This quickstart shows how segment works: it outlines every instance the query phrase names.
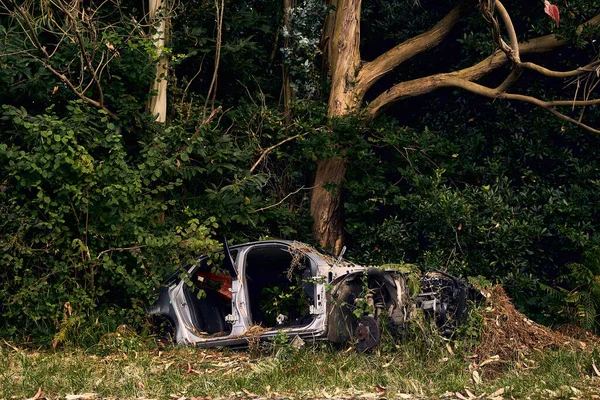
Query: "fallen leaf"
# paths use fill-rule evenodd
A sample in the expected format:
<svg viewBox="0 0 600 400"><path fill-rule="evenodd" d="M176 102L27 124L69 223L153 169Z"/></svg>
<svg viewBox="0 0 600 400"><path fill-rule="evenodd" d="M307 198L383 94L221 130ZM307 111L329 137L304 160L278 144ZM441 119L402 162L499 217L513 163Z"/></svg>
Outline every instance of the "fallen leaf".
<svg viewBox="0 0 600 400"><path fill-rule="evenodd" d="M391 365L394 360L394 357L392 357L392 359L387 363L382 365L383 368L387 368Z"/></svg>
<svg viewBox="0 0 600 400"><path fill-rule="evenodd" d="M462 400L469 400L468 398L463 395L459 392L456 392L455 394L457 398L461 399Z"/></svg>
<svg viewBox="0 0 600 400"><path fill-rule="evenodd" d="M488 398L495 398L501 396L503 393L504 395L505 389L503 388L501 388L496 391L488 396Z"/></svg>
<svg viewBox="0 0 600 400"><path fill-rule="evenodd" d="M497 355L493 355L495 356L492 356L487 359L480 364L479 363L479 367L481 367L488 364L493 362L497 362L500 361L500 357Z"/></svg>
<svg viewBox="0 0 600 400"><path fill-rule="evenodd" d="M596 374L596 375L600 377L600 372L596 365L595 364L594 360L592 363L592 366Z"/></svg>
<svg viewBox="0 0 600 400"><path fill-rule="evenodd" d="M99 398L99 396L95 393L83 393L85 394L73 395L66 395L65 398L67 400L94 400Z"/></svg>
<svg viewBox="0 0 600 400"><path fill-rule="evenodd" d="M580 394L581 392L580 390L572 386L570 388L572 392L576 395Z"/></svg>
<svg viewBox="0 0 600 400"><path fill-rule="evenodd" d="M476 396L471 392L467 389L465 387L465 392L466 392L470 399L477 398L477 396Z"/></svg>
<svg viewBox="0 0 600 400"><path fill-rule="evenodd" d="M384 387L379 385L376 385L376 388L377 392L386 392L387 390L388 389Z"/></svg>
<svg viewBox="0 0 600 400"><path fill-rule="evenodd" d="M473 381L478 385L482 383L482 380L480 375L478 371L477 370L473 370L472 373Z"/></svg>
<svg viewBox="0 0 600 400"><path fill-rule="evenodd" d="M34 396L35 397L33 397L27 400L38 400L42 399L42 386L40 386L38 390Z"/></svg>

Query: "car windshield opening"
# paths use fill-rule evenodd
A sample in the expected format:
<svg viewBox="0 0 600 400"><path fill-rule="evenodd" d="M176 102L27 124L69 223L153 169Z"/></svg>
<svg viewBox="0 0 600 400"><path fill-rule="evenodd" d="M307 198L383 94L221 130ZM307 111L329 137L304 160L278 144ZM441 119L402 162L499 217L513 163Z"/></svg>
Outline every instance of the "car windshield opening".
<svg viewBox="0 0 600 400"><path fill-rule="evenodd" d="M264 328L272 327L277 329L289 327L304 326L310 324L313 319L310 313L310 306L314 304L315 286L312 275L311 263L308 257L299 252L290 252L290 248L283 246L268 246L250 250L246 259L246 279L253 325L262 325Z"/></svg>

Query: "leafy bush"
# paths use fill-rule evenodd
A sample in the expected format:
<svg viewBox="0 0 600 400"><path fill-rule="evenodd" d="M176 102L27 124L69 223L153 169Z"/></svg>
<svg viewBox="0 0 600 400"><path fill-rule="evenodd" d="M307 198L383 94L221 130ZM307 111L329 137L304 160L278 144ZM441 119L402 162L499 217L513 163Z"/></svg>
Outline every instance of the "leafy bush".
<svg viewBox="0 0 600 400"><path fill-rule="evenodd" d="M479 275L504 283L517 305L539 320L557 323L555 310L578 304L578 313L563 312L565 323L571 314L591 328L590 318L597 319L593 302L597 274L597 257L590 256L600 240L600 230L595 223L600 215L596 200L600 173L600 165L595 155L600 144L597 138L554 120L548 121L539 110L516 118L511 106L495 104L496 111L517 123L489 122L494 135L483 134L479 127L456 121L445 114L430 117L434 128L402 128L392 123L370 126L368 139L357 133L348 174L346 211L349 245L355 258L371 263L406 261L428 268L439 268L462 276ZM563 295L549 294L541 285L565 288ZM454 118L460 121L460 104ZM584 302L587 311L582 321Z"/></svg>
<svg viewBox="0 0 600 400"><path fill-rule="evenodd" d="M213 218L200 221L192 215L164 223L164 213L170 211L176 203L168 194L181 184L181 180L161 178L173 173L173 158L166 152L161 152L157 140L139 141L139 156L131 157L126 150L123 130L102 113L92 111L78 102L71 102L68 117L59 117L49 109L43 115L30 115L22 108L3 106L2 120L5 127L0 144L0 164L2 180L0 194L0 242L2 269L0 273L0 311L2 318L0 329L1 335L28 334L40 335L36 340L49 340L58 328L65 325L63 309L68 304L68 318L82 318L87 321L101 312L117 313L119 319L142 310L166 271L170 272L186 261L190 254L209 251L217 246L211 236L218 225Z"/></svg>

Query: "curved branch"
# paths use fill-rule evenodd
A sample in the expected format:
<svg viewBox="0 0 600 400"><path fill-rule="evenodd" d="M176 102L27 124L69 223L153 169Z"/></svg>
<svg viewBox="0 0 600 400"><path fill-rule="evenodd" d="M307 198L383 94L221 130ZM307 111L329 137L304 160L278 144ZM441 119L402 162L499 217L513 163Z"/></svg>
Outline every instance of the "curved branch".
<svg viewBox="0 0 600 400"><path fill-rule="evenodd" d="M457 78L469 81L474 81L479 79L502 66L508 61L506 54L500 50L496 50L493 54L480 62L470 67L460 70L452 72L433 75L399 83L382 93L367 106L367 114L372 118L378 115L390 104L404 99L421 95L431 92L439 88L450 86L445 83L450 79ZM520 55L549 52L564 45L565 41L556 39L553 35L547 35L519 43ZM600 24L600 14L598 14L577 28L580 33L585 25L589 24L594 25ZM526 68L535 69L534 63L520 63ZM583 68L597 65L593 63ZM544 72L550 72L549 69Z"/></svg>
<svg viewBox="0 0 600 400"><path fill-rule="evenodd" d="M362 98L368 89L383 76L405 61L436 46L445 38L467 9L466 1L452 9L452 10L430 30L424 33L399 44L378 57L374 60L365 64L359 73L357 79L356 92L359 98Z"/></svg>
<svg viewBox="0 0 600 400"><path fill-rule="evenodd" d="M510 49L512 52L512 54L508 56L513 58L515 62L520 63L519 44L515 29L509 14L502 3L498 0L496 0L496 9L500 15L503 21L508 33L510 42Z"/></svg>
<svg viewBox="0 0 600 400"><path fill-rule="evenodd" d="M521 67L529 69L546 76L556 78L567 78L576 76L588 72L592 72L596 69L590 69L593 67L600 65L600 61L596 61L578 69L569 71L556 71L548 69L544 67L531 62L524 62L520 63Z"/></svg>
<svg viewBox="0 0 600 400"><path fill-rule="evenodd" d="M300 133L285 139L276 144L269 147L263 151L257 160L252 166L250 169L250 173L252 173L262 161L266 156L268 153L287 142L306 135L306 133Z"/></svg>
<svg viewBox="0 0 600 400"><path fill-rule="evenodd" d="M545 101L531 96L516 94L504 93L473 82L458 78L449 78L445 80L443 87L458 87L479 95L493 99L500 98L520 101L536 105L547 110L560 118L577 125L592 132L600 134L600 130L591 127L565 115L554 109L557 106L584 106L600 104L600 99L577 101L568 100L550 101Z"/></svg>
<svg viewBox="0 0 600 400"><path fill-rule="evenodd" d="M511 72L507 78L494 90L496 90L500 92L504 92L508 90L518 79L521 76L522 70L521 68L516 68L511 71Z"/></svg>

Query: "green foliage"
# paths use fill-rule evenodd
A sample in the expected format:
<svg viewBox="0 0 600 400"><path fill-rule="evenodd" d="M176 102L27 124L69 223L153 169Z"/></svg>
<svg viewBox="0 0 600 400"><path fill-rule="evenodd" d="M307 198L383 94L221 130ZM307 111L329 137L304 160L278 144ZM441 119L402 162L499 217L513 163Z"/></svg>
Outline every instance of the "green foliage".
<svg viewBox="0 0 600 400"><path fill-rule="evenodd" d="M585 329L598 331L600 327L600 319L599 312L600 304L598 300L600 296L600 274L598 252L598 245L584 252L581 263L569 262L564 267L564 272L555 281L557 285L553 287L540 283L540 287L544 290L554 302L550 304L551 310L568 319L577 323Z"/></svg>
<svg viewBox="0 0 600 400"><path fill-rule="evenodd" d="M368 137L356 132L348 170L346 216L352 256L366 263L407 262L427 267L443 269L458 275L478 275L504 283L518 306L539 320L558 322L549 305L557 302L539 289L538 282L551 286L561 285L578 294L564 297L559 302L577 302L580 316L596 316L591 298L578 292L594 293L591 284L597 274L587 253L597 247L600 231L593 221L599 219L596 195L600 169L595 150L599 144L597 138L556 121L548 121L540 111L532 110L526 115L517 116L510 105L493 105L500 116L519 123L489 122L489 128L495 131L494 136L483 134L481 126L457 121L465 111L459 103L453 115L438 114L427 117L434 128L411 129L392 123L370 126ZM479 112L487 113L488 106L481 106ZM575 274L575 265L583 265ZM584 325L590 327L590 318Z"/></svg>
<svg viewBox="0 0 600 400"><path fill-rule="evenodd" d="M88 320L98 312L112 311L124 317L132 310L142 311L156 286L168 270L172 270L188 260L189 254L204 252L216 246L210 236L217 225L214 219L207 219L203 225L193 218L183 225L174 220L169 224L161 223L162 215L176 205L167 195L181 184L181 180L164 181L163 177L173 171L168 155L157 151L157 141L140 142L140 158L132 160L125 150L122 128L111 122L105 114L90 111L78 101L68 106L71 115L61 118L50 109L43 115L30 115L23 109L3 105L4 128L0 145L0 162L4 179L0 193L2 217L0 242L3 268L0 274L0 308L2 315L1 332L11 335L19 332L41 334L41 341L66 322L61 320L63 304L69 303L73 311L69 318Z"/></svg>
<svg viewBox="0 0 600 400"><path fill-rule="evenodd" d="M472 350L476 345L480 343L484 329L486 329L483 323L483 312L481 306L476 304L471 303L468 308L468 312L463 322L458 325L453 341L455 347L468 352Z"/></svg>
<svg viewBox="0 0 600 400"><path fill-rule="evenodd" d="M264 313L267 326L277 326L277 316L282 314L291 319L304 317L309 315L309 300L300 280L294 284L286 285L276 284L265 287L261 293L260 310Z"/></svg>
<svg viewBox="0 0 600 400"><path fill-rule="evenodd" d="M172 39L165 52L170 54L168 124L156 124L144 111L155 70L156 51L143 24L144 10L133 2L103 3L92 22L80 19L70 26L53 5L30 9L38 36L53 55L48 65L64 73L86 96L97 100L101 96L83 56L87 56L99 74L106 106L119 117L117 121L83 103L40 59L44 57L24 33L12 9L3 10L0 20L0 178L0 335L32 336L36 342L73 343L79 335L98 341L97 318L114 332L124 319L133 320L142 312L163 277L200 254L218 250L214 236L225 236L237 242L273 237L311 241L310 192L317 159L343 156L349 169L342 190L349 257L371 264L410 263L504 283L518 306L540 321L555 321L557 315L597 329L599 211L596 199L600 185L599 140L528 106L482 102L480 98L449 90L407 101L389 109L390 120L366 121L359 112L344 118L328 119L326 103L306 100L327 96L320 83L318 33L325 8L311 0L295 4L291 32L282 32L282 2L235 1L226 2L215 105L226 111L212 113L204 107L215 64L215 5L209 2L183 2L170 12ZM554 32L571 46L561 50L561 57L536 55L535 61L560 71L585 64L598 53L594 43L599 28L588 27L579 35L576 26L597 13L597 3L592 0L561 4L561 26L556 29L539 4L507 3L521 40ZM393 46L431 28L456 2L383 1L363 2L362 57L369 61ZM385 85L426 75L473 65L492 51L488 25L474 8L439 46L397 68L398 78L386 77L377 85ZM546 98L565 97L563 82L552 84L524 73L519 82L525 93ZM283 67L288 66L298 90L291 117L283 115L279 102ZM61 40L61 29L72 33L75 26L83 37L80 47L75 36ZM600 120L597 108L588 108L586 118ZM493 85L498 76L485 77Z"/></svg>

